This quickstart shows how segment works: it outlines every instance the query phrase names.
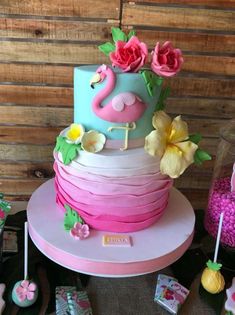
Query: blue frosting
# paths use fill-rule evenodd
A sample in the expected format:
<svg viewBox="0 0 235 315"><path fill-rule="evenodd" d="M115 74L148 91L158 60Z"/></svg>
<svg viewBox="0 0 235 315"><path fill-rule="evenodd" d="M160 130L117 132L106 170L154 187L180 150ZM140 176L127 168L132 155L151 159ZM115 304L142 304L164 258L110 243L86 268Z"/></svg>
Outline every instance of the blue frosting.
<svg viewBox="0 0 235 315"><path fill-rule="evenodd" d="M105 79L102 83L96 85L94 90L90 86L90 81L99 66L97 65L90 66L82 66L74 69L74 122L82 124L85 127L86 131L91 130L96 130L106 135L107 139L124 139L126 133L122 130L114 130L108 133L107 129L111 126L119 126L123 124L105 121L98 117L92 110L92 100L99 91L104 88L107 83ZM142 99L148 106L142 117L136 122L136 129L130 132L129 133L129 139L143 138L150 133L153 128L152 125L152 117L160 92L161 88L157 87L153 97L148 94L147 89L141 74L137 73L124 73L115 69L116 77L116 86L110 95L103 101L102 106L104 106L111 99L118 94L124 92L130 92L134 93Z"/></svg>

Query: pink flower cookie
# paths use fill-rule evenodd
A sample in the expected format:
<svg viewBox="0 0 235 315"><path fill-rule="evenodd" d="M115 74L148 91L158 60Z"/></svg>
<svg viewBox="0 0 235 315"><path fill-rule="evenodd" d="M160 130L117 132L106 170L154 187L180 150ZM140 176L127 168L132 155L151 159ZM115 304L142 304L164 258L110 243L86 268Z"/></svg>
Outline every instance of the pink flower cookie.
<svg viewBox="0 0 235 315"><path fill-rule="evenodd" d="M225 309L228 311L233 312L231 313L235 314L235 277L234 277L232 282L232 286L228 289L226 290L227 298L226 302L225 303Z"/></svg>
<svg viewBox="0 0 235 315"><path fill-rule="evenodd" d="M27 280L23 280L20 284L21 285L16 288L16 293L20 302L25 301L26 299L31 301L32 300L34 299L35 295L36 288L36 284L35 283L31 283Z"/></svg>
<svg viewBox="0 0 235 315"><path fill-rule="evenodd" d="M132 36L128 42L126 42L118 40L116 43L116 49L115 51L110 53L110 60L112 61L112 65L121 68L123 72L136 72L146 63L148 54L148 50L146 44L142 42L140 42L138 38L136 36Z"/></svg>
<svg viewBox="0 0 235 315"><path fill-rule="evenodd" d="M183 59L181 50L179 49L174 48L170 41L166 41L161 47L159 42L158 41L153 52L152 53L152 58L151 69L158 75L164 77L171 77L173 76L180 71L181 66L183 62Z"/></svg>
<svg viewBox="0 0 235 315"><path fill-rule="evenodd" d="M70 235L76 239L78 240L82 240L88 237L90 233L89 230L89 226L86 224L81 224L80 222L76 222L74 225L74 226L70 231Z"/></svg>

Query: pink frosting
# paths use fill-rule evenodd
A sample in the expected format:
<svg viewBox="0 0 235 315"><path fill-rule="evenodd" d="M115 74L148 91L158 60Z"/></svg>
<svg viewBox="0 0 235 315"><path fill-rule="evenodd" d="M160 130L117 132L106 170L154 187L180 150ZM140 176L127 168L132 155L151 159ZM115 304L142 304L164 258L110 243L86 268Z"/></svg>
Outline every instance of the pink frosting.
<svg viewBox="0 0 235 315"><path fill-rule="evenodd" d="M147 62L148 51L147 47L145 43L139 41L139 40L136 36L132 36L128 42L121 41L117 41L116 44L116 50L109 55L112 62L112 65L121 68L123 72L129 72L127 71L136 72Z"/></svg>
<svg viewBox="0 0 235 315"><path fill-rule="evenodd" d="M167 40L161 47L160 43L157 43L154 50L152 54L152 60L151 67L154 72L160 76L167 77L171 77L173 76L180 71L183 61L182 53L180 49L178 49L174 48L171 42Z"/></svg>
<svg viewBox="0 0 235 315"><path fill-rule="evenodd" d="M68 205L78 212L85 222L92 228L115 232L130 232L140 230L145 228L157 221L163 213L167 205L169 192L172 182L168 177L162 176L159 172L135 176L117 177L104 176L85 172L85 166L82 172L70 166L64 166L57 158L54 167L56 173L55 186L57 194L57 203L64 211L64 204Z"/></svg>

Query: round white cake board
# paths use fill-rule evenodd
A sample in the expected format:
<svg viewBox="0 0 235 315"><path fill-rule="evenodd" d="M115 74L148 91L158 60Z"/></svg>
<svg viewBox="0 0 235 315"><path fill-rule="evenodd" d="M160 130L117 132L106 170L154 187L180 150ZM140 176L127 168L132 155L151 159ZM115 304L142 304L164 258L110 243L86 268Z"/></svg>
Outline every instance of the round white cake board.
<svg viewBox="0 0 235 315"><path fill-rule="evenodd" d="M171 189L169 203L165 212L158 222L146 229L138 232L124 233L131 237L132 243L132 247L105 247L101 244L103 235L115 233L94 230L90 230L90 236L83 240L77 240L71 237L69 232L65 231L63 227L64 214L56 204L55 199L54 180L52 179L40 186L33 194L28 204L27 212L29 227L29 233L34 243L42 253L55 262L69 269L86 274L108 277L123 277L134 276L153 272L162 269L171 264L183 255L192 242L195 220L194 210L189 202L179 191L174 188Z"/></svg>

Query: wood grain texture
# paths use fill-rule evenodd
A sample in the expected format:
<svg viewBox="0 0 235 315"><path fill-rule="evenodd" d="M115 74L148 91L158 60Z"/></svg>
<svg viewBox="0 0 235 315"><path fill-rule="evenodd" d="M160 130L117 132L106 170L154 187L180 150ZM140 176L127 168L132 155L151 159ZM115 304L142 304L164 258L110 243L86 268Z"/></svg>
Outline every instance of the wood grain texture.
<svg viewBox="0 0 235 315"><path fill-rule="evenodd" d="M68 126L73 120L73 107L66 108L44 107L17 106L6 106L0 105L0 109L1 117L0 124L7 124L11 121L11 124L29 126L34 126L31 128L34 135L33 131L35 127L35 132L37 132L37 126L48 126L54 130L58 130L54 127L58 127L59 130L61 127ZM0 125L0 137L13 140L14 135L18 138L22 136L22 141L25 136L25 134L22 129L23 128L19 129L20 135L17 137L17 131L14 132L12 129L16 127L9 127ZM48 129L44 129L45 133Z"/></svg>
<svg viewBox="0 0 235 315"><path fill-rule="evenodd" d="M37 19L11 18L0 18L0 37L5 38L37 39L61 40L80 41L108 41L111 37L111 26L118 26L117 20L110 23L104 22L84 21L62 20Z"/></svg>
<svg viewBox="0 0 235 315"><path fill-rule="evenodd" d="M9 63L0 63L0 82L6 82L26 84L30 84L53 85L71 85L72 87L73 81L73 73L74 69L73 66L61 66L41 64L29 64L21 63L23 64Z"/></svg>
<svg viewBox="0 0 235 315"><path fill-rule="evenodd" d="M17 195L21 196L22 195L30 195L41 185L47 180L45 179L40 179L42 178L34 179L7 179L1 178L0 181L0 189L4 194Z"/></svg>
<svg viewBox="0 0 235 315"><path fill-rule="evenodd" d="M177 29L206 30L228 31L231 32L235 30L235 11L223 10L202 9L194 8L185 8L157 6L140 5L132 3L130 4L123 4L123 16L122 23L125 25L142 25L152 27L165 27Z"/></svg>
<svg viewBox="0 0 235 315"><path fill-rule="evenodd" d="M217 97L222 99L225 98L235 98L235 81L227 79L217 79L201 77L178 77L176 78L172 78L167 81L171 89L171 96L187 96L210 97L215 98Z"/></svg>
<svg viewBox="0 0 235 315"><path fill-rule="evenodd" d="M53 150L54 146L52 145L33 145L13 144L15 145L9 144L1 144L0 142L0 160L3 161L29 161L38 162L53 161Z"/></svg>
<svg viewBox="0 0 235 315"><path fill-rule="evenodd" d="M217 75L223 75L227 76L231 75L234 76L235 74L235 58L233 57L219 56L204 56L206 55L200 56L194 56L192 55L188 56L184 53L184 63L182 67L182 70L196 73L198 72L203 73L207 73Z"/></svg>
<svg viewBox="0 0 235 315"><path fill-rule="evenodd" d="M47 63L75 64L104 63L109 63L109 59L103 54L98 50L97 45L81 44L73 44L68 42L64 43L56 43L34 42L3 41L0 41L0 60L4 62L16 62Z"/></svg>
<svg viewBox="0 0 235 315"><path fill-rule="evenodd" d="M36 86L30 86L8 85L0 85L0 103L9 103L29 105L33 105L68 106L72 106L73 100L73 88L56 87ZM27 119L27 117L24 118Z"/></svg>
<svg viewBox="0 0 235 315"><path fill-rule="evenodd" d="M162 5L165 4L169 5L172 4L181 6L186 5L193 6L214 7L224 8L228 9L229 8L235 8L235 1L233 0L226 0L220 1L222 0L181 0L175 1L177 0L146 0L148 1L144 1L145 3L158 4ZM136 0L133 2L139 3L143 3L143 1L144 0ZM123 1L126 2L130 2L127 0Z"/></svg>
<svg viewBox="0 0 235 315"><path fill-rule="evenodd" d="M197 116L197 118L201 117L226 119L230 119L234 118L235 112L235 100L217 99L199 98L201 97L195 98L194 97L188 98L182 98L178 97L174 98L171 97L167 99L166 106L166 111L173 114L177 113L181 113L183 115Z"/></svg>
<svg viewBox="0 0 235 315"><path fill-rule="evenodd" d="M230 53L234 53L235 41L235 36L227 34L216 34L204 33L197 31L190 32L173 30L171 31L159 30L153 26L153 29L144 29L136 27L137 34L140 39L148 44L151 49L155 46L157 41L162 43L168 40L172 42L175 47L179 47L185 52L189 51L198 52L207 52L221 54ZM127 31L134 28L131 26L123 25L123 29Z"/></svg>
<svg viewBox="0 0 235 315"><path fill-rule="evenodd" d="M5 178L22 178L26 179L33 178L50 178L54 176L53 167L53 163L51 162L40 162L36 163L32 162L11 162L13 163L5 162L1 162L0 165L0 177Z"/></svg>
<svg viewBox="0 0 235 315"><path fill-rule="evenodd" d="M109 1L107 6L107 2L102 0L65 0L50 1L30 0L24 0L20 1L16 0L0 0L0 13L3 14L35 15L40 16L58 16L63 17L86 18L94 18L115 19L119 19L120 2L119 0Z"/></svg>
<svg viewBox="0 0 235 315"><path fill-rule="evenodd" d="M0 143L23 144L46 145L51 144L55 144L56 138L59 134L62 128L58 127L50 127L46 128L40 127L29 127L7 126L1 126L0 124Z"/></svg>

